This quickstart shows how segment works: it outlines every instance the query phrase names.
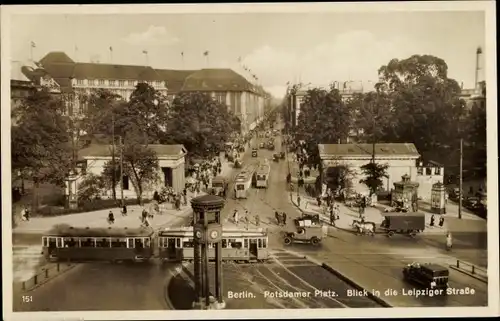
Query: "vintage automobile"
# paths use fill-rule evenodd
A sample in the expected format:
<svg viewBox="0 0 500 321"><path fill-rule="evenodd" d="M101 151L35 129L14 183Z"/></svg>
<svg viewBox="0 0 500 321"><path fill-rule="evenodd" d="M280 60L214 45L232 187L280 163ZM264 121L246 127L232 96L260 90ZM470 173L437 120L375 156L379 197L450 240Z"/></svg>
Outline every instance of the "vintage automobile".
<svg viewBox="0 0 500 321"><path fill-rule="evenodd" d="M392 237L396 233L403 234L407 234L414 237L425 229L425 214L421 213L410 213L393 212L389 213L384 213L384 220L381 225L382 228L385 228L388 237Z"/></svg>
<svg viewBox="0 0 500 321"><path fill-rule="evenodd" d="M282 159L285 159L285 151L284 153L283 151L279 153L279 157Z"/></svg>
<svg viewBox="0 0 500 321"><path fill-rule="evenodd" d="M268 150L274 150L275 148L275 146L273 142L268 142L267 146Z"/></svg>
<svg viewBox="0 0 500 321"><path fill-rule="evenodd" d="M258 155L258 151L255 147L254 149L253 147L251 156L253 157L257 157Z"/></svg>
<svg viewBox="0 0 500 321"><path fill-rule="evenodd" d="M306 218L299 218L294 220L294 231L288 231L284 232L284 241L285 245L289 245L295 242L309 243L313 245L318 245L324 237L326 235L326 231L322 225L311 220Z"/></svg>
<svg viewBox="0 0 500 321"><path fill-rule="evenodd" d="M266 147L264 142L262 142L259 144L259 148L264 149Z"/></svg>
<svg viewBox="0 0 500 321"><path fill-rule="evenodd" d="M431 264L427 263L423 264L415 262L410 264L409 264L403 268L403 276L406 281L417 284L425 288L436 289L448 289L449 272L448 268L442 266L437 264Z"/></svg>
<svg viewBox="0 0 500 321"><path fill-rule="evenodd" d="M235 159L234 162L234 168L240 168L242 167L242 163L241 159Z"/></svg>
<svg viewBox="0 0 500 321"><path fill-rule="evenodd" d="M275 162L279 162L280 159L279 154L275 154L277 153L273 154L273 161Z"/></svg>

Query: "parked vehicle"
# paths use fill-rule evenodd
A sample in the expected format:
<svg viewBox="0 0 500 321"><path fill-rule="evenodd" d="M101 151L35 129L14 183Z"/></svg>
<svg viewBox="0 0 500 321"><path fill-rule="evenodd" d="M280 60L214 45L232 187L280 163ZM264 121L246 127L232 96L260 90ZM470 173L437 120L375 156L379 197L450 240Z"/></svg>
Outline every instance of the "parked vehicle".
<svg viewBox="0 0 500 321"><path fill-rule="evenodd" d="M407 234L414 237L425 229L425 215L422 213L411 213L392 212L388 213L384 213L385 218L381 225L381 227L386 229L388 237L392 237L395 233L402 234Z"/></svg>
<svg viewBox="0 0 500 321"><path fill-rule="evenodd" d="M212 194L226 198L227 194L228 187L228 183L227 179L221 176L217 176L213 178L212 183L212 191L211 189Z"/></svg>
<svg viewBox="0 0 500 321"><path fill-rule="evenodd" d="M252 157L258 157L258 150L255 148L252 149L252 155L251 153Z"/></svg>

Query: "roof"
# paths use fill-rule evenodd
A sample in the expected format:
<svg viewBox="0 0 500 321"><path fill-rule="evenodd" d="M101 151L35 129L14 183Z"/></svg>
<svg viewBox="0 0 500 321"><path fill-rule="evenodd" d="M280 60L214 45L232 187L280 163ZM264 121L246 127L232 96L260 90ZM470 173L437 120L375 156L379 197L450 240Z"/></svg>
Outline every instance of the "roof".
<svg viewBox="0 0 500 321"><path fill-rule="evenodd" d="M373 152L373 144L318 144L318 147L320 155L339 156L371 156ZM401 155L418 157L420 155L413 143L388 143L384 144L375 144L375 156L397 156Z"/></svg>
<svg viewBox="0 0 500 321"><path fill-rule="evenodd" d="M191 74L186 78L181 91L247 91L254 92L255 90L253 85L241 75L230 69L202 69Z"/></svg>
<svg viewBox="0 0 500 321"><path fill-rule="evenodd" d="M169 92L179 92L182 88L184 84L186 78L190 75L196 72L196 70L173 70L159 69L155 69L156 73L158 74L160 78L166 82L166 85Z"/></svg>
<svg viewBox="0 0 500 321"><path fill-rule="evenodd" d="M92 144L85 148L79 151L78 155L80 159L90 157L108 157L112 156L112 145L106 144ZM169 145L155 144L151 144L146 146L155 152L159 157L164 156L182 156L188 152L183 145Z"/></svg>
<svg viewBox="0 0 500 321"><path fill-rule="evenodd" d="M40 62L42 65L54 63L74 63L74 62L67 54L63 52L56 51L54 52L50 52L41 59L40 58Z"/></svg>
<svg viewBox="0 0 500 321"><path fill-rule="evenodd" d="M115 227L101 228L77 227L62 224L52 229L47 235L54 235L72 237L112 237L141 236L149 236L155 232L151 229L139 228L113 228Z"/></svg>
<svg viewBox="0 0 500 321"><path fill-rule="evenodd" d="M223 206L225 202L223 198L215 195L208 194L206 195L200 196L191 200L192 207L193 206L217 206L219 205Z"/></svg>
<svg viewBox="0 0 500 321"><path fill-rule="evenodd" d="M162 80L153 68L147 66L127 65L92 63L76 63L71 77L78 79L106 79L129 80L140 80L153 81Z"/></svg>
<svg viewBox="0 0 500 321"><path fill-rule="evenodd" d="M20 61L11 61L11 67L10 78L11 80L20 81L29 81L30 79L28 76L23 73L23 67L27 64Z"/></svg>

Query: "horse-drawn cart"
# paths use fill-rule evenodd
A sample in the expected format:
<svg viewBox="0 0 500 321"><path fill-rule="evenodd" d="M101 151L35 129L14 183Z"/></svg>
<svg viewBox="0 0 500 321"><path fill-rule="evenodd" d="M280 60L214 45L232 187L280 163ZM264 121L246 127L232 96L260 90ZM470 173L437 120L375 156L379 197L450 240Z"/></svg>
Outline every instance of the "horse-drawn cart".
<svg viewBox="0 0 500 321"><path fill-rule="evenodd" d="M385 213L385 218L381 225L387 232L387 237L392 237L395 233L402 234L407 234L414 237L425 229L425 214L421 213L406 213L394 212L392 213Z"/></svg>

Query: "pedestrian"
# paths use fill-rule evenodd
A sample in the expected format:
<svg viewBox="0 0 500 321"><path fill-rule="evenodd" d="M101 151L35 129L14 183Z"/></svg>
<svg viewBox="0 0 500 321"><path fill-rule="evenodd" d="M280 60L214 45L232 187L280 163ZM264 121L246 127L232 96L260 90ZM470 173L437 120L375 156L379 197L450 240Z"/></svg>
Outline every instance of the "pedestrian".
<svg viewBox="0 0 500 321"><path fill-rule="evenodd" d="M278 226L281 225L281 219L280 215L278 211L275 211L275 215L276 221Z"/></svg>
<svg viewBox="0 0 500 321"><path fill-rule="evenodd" d="M175 198L175 207L177 211L178 209L178 212L181 208L181 200L179 195L178 194Z"/></svg>
<svg viewBox="0 0 500 321"><path fill-rule="evenodd" d="M187 206L187 194L182 194L183 200L183 205L186 206Z"/></svg>
<svg viewBox="0 0 500 321"><path fill-rule="evenodd" d="M442 228L444 224L444 218L445 217L441 216L439 222L439 227Z"/></svg>
<svg viewBox="0 0 500 321"><path fill-rule="evenodd" d="M114 220L115 221L113 212L110 210L108 214L108 223L110 224L114 224Z"/></svg>
<svg viewBox="0 0 500 321"><path fill-rule="evenodd" d="M451 232L448 232L446 236L446 248L449 252L452 248L452 236Z"/></svg>
<svg viewBox="0 0 500 321"><path fill-rule="evenodd" d="M318 207L321 207L321 203L322 201L320 196L318 196L317 199Z"/></svg>
<svg viewBox="0 0 500 321"><path fill-rule="evenodd" d="M233 216L233 220L236 225L238 225L239 217L239 215L238 210L235 210Z"/></svg>
<svg viewBox="0 0 500 321"><path fill-rule="evenodd" d="M430 222L430 226L433 227L434 227L435 223L435 217L434 213L431 217Z"/></svg>
<svg viewBox="0 0 500 321"><path fill-rule="evenodd" d="M297 203L298 207L300 207L301 201L300 195L297 195Z"/></svg>
<svg viewBox="0 0 500 321"><path fill-rule="evenodd" d="M285 212L282 212L283 226L286 226L286 222L287 216Z"/></svg>
<svg viewBox="0 0 500 321"><path fill-rule="evenodd" d="M255 218L256 226L260 226L260 217L257 215L255 215Z"/></svg>
<svg viewBox="0 0 500 321"><path fill-rule="evenodd" d="M330 211L330 224L333 226L335 226L335 222L336 218L334 209L332 208Z"/></svg>
<svg viewBox="0 0 500 321"><path fill-rule="evenodd" d="M127 207L125 203L122 208L122 216L127 216Z"/></svg>

